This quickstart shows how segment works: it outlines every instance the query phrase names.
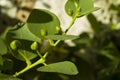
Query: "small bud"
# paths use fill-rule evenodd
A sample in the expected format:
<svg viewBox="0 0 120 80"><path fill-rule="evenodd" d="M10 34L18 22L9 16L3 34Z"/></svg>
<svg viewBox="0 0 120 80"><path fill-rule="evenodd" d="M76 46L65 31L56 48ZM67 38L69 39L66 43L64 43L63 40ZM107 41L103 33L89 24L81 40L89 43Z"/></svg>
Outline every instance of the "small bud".
<svg viewBox="0 0 120 80"><path fill-rule="evenodd" d="M60 31L60 27L58 26L56 26L56 31L59 32Z"/></svg>
<svg viewBox="0 0 120 80"><path fill-rule="evenodd" d="M33 42L31 45L31 49L33 50L37 50L38 48L38 43L37 42Z"/></svg>
<svg viewBox="0 0 120 80"><path fill-rule="evenodd" d="M40 31L42 36L46 36L47 35L47 31L45 29L41 29Z"/></svg>
<svg viewBox="0 0 120 80"><path fill-rule="evenodd" d="M69 15L72 16L73 16L73 10L69 9L68 12Z"/></svg>
<svg viewBox="0 0 120 80"><path fill-rule="evenodd" d="M15 40L11 42L10 45L11 49L15 50L19 48L18 47L22 46L21 45L20 41L16 40Z"/></svg>

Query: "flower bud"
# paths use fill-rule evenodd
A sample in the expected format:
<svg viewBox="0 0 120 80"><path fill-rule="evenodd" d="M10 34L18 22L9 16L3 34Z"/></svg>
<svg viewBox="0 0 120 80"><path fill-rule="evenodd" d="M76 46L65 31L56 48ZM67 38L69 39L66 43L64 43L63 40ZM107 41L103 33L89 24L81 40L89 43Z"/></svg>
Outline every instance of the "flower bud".
<svg viewBox="0 0 120 80"><path fill-rule="evenodd" d="M73 10L69 9L68 12L69 15L72 16L73 16Z"/></svg>
<svg viewBox="0 0 120 80"><path fill-rule="evenodd" d="M33 50L37 50L38 48L38 43L37 42L33 42L31 45L31 49Z"/></svg>
<svg viewBox="0 0 120 80"><path fill-rule="evenodd" d="M60 27L58 26L56 26L56 31L59 32L60 31Z"/></svg>
<svg viewBox="0 0 120 80"><path fill-rule="evenodd" d="M47 35L47 31L45 29L41 29L40 31L42 36L46 36Z"/></svg>
<svg viewBox="0 0 120 80"><path fill-rule="evenodd" d="M15 50L19 48L21 45L20 41L16 40L15 40L11 42L10 45L11 49Z"/></svg>

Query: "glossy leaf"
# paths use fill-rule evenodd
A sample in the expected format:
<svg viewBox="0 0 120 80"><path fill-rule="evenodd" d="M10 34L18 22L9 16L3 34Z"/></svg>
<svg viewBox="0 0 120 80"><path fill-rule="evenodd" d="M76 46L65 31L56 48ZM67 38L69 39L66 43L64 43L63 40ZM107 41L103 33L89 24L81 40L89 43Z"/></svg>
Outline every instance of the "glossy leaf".
<svg viewBox="0 0 120 80"><path fill-rule="evenodd" d="M68 39L72 40L78 38L78 36L70 35L49 35L45 37L45 38L53 40L68 40Z"/></svg>
<svg viewBox="0 0 120 80"><path fill-rule="evenodd" d="M43 35L40 33L44 33L40 31L42 30L43 32L43 30L47 32L45 33L49 34L47 35L54 34L58 33L58 30L55 30L57 29L55 28L60 26L59 18L58 20L57 16L50 12L46 10L38 9L33 9L29 17L28 18L27 22L28 28L32 33L41 38L43 38Z"/></svg>
<svg viewBox="0 0 120 80"><path fill-rule="evenodd" d="M53 72L66 74L70 75L74 75L78 74L78 71L76 67L73 63L68 61L63 61L65 62L60 62L47 65L48 66L43 66L37 69L38 71L47 72Z"/></svg>
<svg viewBox="0 0 120 80"><path fill-rule="evenodd" d="M80 17L90 13L94 11L100 9L95 7L94 8L93 1L94 0L68 0L65 6L65 10L68 15L73 17L76 13L77 8L76 3L78 6L79 8L80 6L80 11L78 17ZM72 16L71 14L72 12ZM76 1L76 2L75 3L75 1Z"/></svg>
<svg viewBox="0 0 120 80"><path fill-rule="evenodd" d="M27 24L24 24L20 26L17 25L16 27L15 25L16 29L12 29L8 31L7 38L8 39L12 38L17 39L21 39L25 40L34 41L41 42L41 39L36 36L32 33L30 32L27 26Z"/></svg>

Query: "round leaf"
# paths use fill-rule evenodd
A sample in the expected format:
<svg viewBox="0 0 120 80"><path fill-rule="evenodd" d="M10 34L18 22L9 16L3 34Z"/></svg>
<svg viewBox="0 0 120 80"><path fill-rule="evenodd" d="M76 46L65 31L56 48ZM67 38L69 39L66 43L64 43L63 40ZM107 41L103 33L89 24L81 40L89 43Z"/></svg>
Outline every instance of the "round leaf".
<svg viewBox="0 0 120 80"><path fill-rule="evenodd" d="M80 17L84 15L88 14L98 9L99 8L94 8L93 1L94 0L68 0L65 6L65 10L68 15L73 17L75 14L77 9L76 4L77 4L79 8L80 6L80 13L79 11L78 17ZM76 1L76 2L75 3L75 1ZM71 13L72 13L72 14L71 15Z"/></svg>
<svg viewBox="0 0 120 80"><path fill-rule="evenodd" d="M52 13L46 10L37 9L33 9L29 17L28 18L27 22L28 28L32 33L41 38L42 38L41 31L41 30L45 30L47 33L48 34L54 34L58 33L58 30L57 32L56 27L59 27L60 26L60 22L56 15L55 15Z"/></svg>
<svg viewBox="0 0 120 80"><path fill-rule="evenodd" d="M60 62L47 65L48 66L43 66L37 69L38 71L49 72L54 72L66 74L70 75L74 75L78 74L78 71L76 67L73 63L68 61L63 61L65 62Z"/></svg>

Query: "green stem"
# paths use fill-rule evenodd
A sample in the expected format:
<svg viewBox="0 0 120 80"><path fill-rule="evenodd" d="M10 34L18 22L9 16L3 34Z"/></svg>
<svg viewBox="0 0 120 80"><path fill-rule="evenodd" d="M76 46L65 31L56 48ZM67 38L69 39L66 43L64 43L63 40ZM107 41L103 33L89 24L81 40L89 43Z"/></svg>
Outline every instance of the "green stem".
<svg viewBox="0 0 120 80"><path fill-rule="evenodd" d="M21 50L18 50L18 53L25 59L27 66L31 65L31 62L24 53L21 52Z"/></svg>
<svg viewBox="0 0 120 80"><path fill-rule="evenodd" d="M41 59L43 57L38 50L36 51L37 53L40 57Z"/></svg>
<svg viewBox="0 0 120 80"><path fill-rule="evenodd" d="M68 27L62 35L65 35L69 30L72 26L77 18L80 11L80 9L77 5L77 8L75 14L72 18L72 20ZM58 40L51 46L55 46L59 44L58 43L62 40Z"/></svg>
<svg viewBox="0 0 120 80"><path fill-rule="evenodd" d="M62 40L57 40L53 45L54 47L58 45L58 43Z"/></svg>
<svg viewBox="0 0 120 80"><path fill-rule="evenodd" d="M72 26L77 18L79 14L80 10L80 7L76 6L76 11L73 17L72 16L72 20L70 24L66 30L64 34L66 34Z"/></svg>
<svg viewBox="0 0 120 80"><path fill-rule="evenodd" d="M46 64L45 63L45 59L48 54L48 52L46 52L43 57L44 58L42 58L38 60L34 63L25 67L24 69L20 71L15 73L13 76L14 77L16 77L23 73L36 66L40 64L43 64L43 62L45 66Z"/></svg>
<svg viewBox="0 0 120 80"><path fill-rule="evenodd" d="M16 77L23 73L36 66L39 64L41 64L45 62L46 61L42 58L40 59L34 63L26 67L22 70L20 72L16 72L13 76L14 77Z"/></svg>
<svg viewBox="0 0 120 80"><path fill-rule="evenodd" d="M74 23L77 17L76 14L72 19L71 23L70 24L67 29L66 29L64 34L66 34L72 26Z"/></svg>

